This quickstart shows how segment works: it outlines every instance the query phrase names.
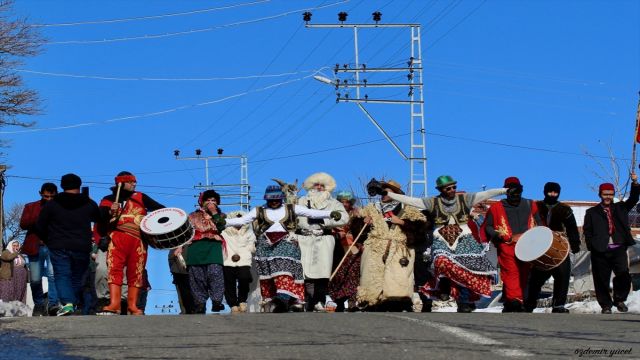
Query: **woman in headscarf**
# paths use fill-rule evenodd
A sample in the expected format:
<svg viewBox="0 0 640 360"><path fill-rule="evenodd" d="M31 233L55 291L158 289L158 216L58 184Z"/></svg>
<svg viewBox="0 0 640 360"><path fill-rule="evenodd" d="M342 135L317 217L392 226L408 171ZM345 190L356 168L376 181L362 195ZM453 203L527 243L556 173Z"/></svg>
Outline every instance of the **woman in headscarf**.
<svg viewBox="0 0 640 360"><path fill-rule="evenodd" d="M16 240L12 240L7 245L0 255L0 299L5 302L14 301L26 302L27 279L28 273L26 269L24 257L20 253L20 243Z"/></svg>

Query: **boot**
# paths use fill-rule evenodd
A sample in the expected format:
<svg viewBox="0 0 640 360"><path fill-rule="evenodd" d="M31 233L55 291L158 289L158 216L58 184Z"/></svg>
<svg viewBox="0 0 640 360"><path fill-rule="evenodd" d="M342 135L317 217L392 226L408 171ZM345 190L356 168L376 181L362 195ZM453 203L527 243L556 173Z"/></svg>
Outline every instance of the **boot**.
<svg viewBox="0 0 640 360"><path fill-rule="evenodd" d="M121 310L121 285L111 284L110 282L109 286L110 296L110 302L108 306L103 307L102 312L112 314L119 315Z"/></svg>
<svg viewBox="0 0 640 360"><path fill-rule="evenodd" d="M129 286L128 289L127 299L128 307L128 314L131 315L144 315L144 312L137 307L137 301L139 296L140 288L131 286Z"/></svg>

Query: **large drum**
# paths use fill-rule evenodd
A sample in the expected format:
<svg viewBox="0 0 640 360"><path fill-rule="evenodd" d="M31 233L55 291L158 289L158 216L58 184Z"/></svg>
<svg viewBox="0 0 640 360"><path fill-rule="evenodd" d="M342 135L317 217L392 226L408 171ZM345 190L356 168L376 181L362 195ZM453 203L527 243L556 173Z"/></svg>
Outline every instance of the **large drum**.
<svg viewBox="0 0 640 360"><path fill-rule="evenodd" d="M140 226L143 236L150 246L156 249L171 249L179 247L183 245L192 239L194 235L194 230L189 220L186 212L178 208L164 208L152 212L142 219Z"/></svg>
<svg viewBox="0 0 640 360"><path fill-rule="evenodd" d="M570 245L564 233L560 232L555 232L547 227L542 226L538 226L530 229L522 234L515 247L515 254L518 259L524 262L529 262L536 268L540 270L547 271L552 269L560 265L565 260L569 253Z"/></svg>

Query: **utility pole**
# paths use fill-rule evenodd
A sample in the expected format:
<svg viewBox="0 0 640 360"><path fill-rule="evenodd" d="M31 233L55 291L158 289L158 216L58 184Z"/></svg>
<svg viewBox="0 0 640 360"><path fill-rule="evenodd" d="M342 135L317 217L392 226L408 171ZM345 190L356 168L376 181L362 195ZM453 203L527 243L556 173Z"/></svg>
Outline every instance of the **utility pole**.
<svg viewBox="0 0 640 360"><path fill-rule="evenodd" d="M410 177L409 196L427 196L426 148L425 133L423 81L423 66L421 52L421 45L420 24L379 24L382 14L377 11L372 14L375 24L345 24L348 14L344 12L338 14L339 24L310 24L311 12L304 12L303 19L306 23L305 28L338 28L353 29L355 58L355 66L336 64L334 69L335 81L321 76L315 76L315 79L335 86L337 93L336 102L348 102L355 103L358 107L391 144L404 160L408 160L410 164ZM405 28L410 30L410 55L405 67L369 67L364 63L360 63L358 37L358 29L381 29L384 28ZM369 103L410 105L410 113L411 143L408 157L369 112L364 105ZM377 99L371 98L366 92L367 88L407 88L407 100ZM407 82L385 83L370 83L365 77L370 73L406 73ZM338 74L353 74L353 81L337 78ZM355 98L349 96L348 89L355 89Z"/></svg>
<svg viewBox="0 0 640 360"><path fill-rule="evenodd" d="M231 189L231 191L235 190L238 192L226 193L221 193L220 198L233 198L238 200L230 203L224 202L219 206L224 207L239 206L242 211L248 211L250 199L250 187L248 177L248 159L246 155L231 156L227 155L223 155L223 149L219 148L216 155L208 156L202 156L202 152L199 148L195 151L196 157L180 157L180 150L174 150L174 155L177 160L196 160L205 162L205 184L194 185L194 189L204 190L224 188ZM209 171L209 160L222 160L239 159L240 163L240 182L235 184L214 184L210 182Z"/></svg>

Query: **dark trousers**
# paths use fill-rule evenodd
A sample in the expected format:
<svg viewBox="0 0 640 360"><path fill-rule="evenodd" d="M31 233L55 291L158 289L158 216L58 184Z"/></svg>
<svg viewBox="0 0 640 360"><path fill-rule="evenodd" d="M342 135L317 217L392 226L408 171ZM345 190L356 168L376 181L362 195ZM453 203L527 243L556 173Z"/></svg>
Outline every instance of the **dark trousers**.
<svg viewBox="0 0 640 360"><path fill-rule="evenodd" d="M526 303L527 309L534 309L537 305L537 300L540 294L542 287L549 278L554 277L552 307L563 307L566 303L571 272L571 262L568 255L564 262L549 271L544 271L532 268L528 285L528 293Z"/></svg>
<svg viewBox="0 0 640 360"><path fill-rule="evenodd" d="M628 262L628 258L625 245L605 252L591 251L592 274L598 303L603 308L611 308L614 302L626 301L631 288L631 277L629 273ZM611 297L609 285L612 271L615 276L613 280L613 301Z"/></svg>
<svg viewBox="0 0 640 360"><path fill-rule="evenodd" d="M175 285L178 292L181 308L182 314L195 314L195 305L193 296L191 292L189 281L189 275L180 273L172 273L173 279L173 284Z"/></svg>
<svg viewBox="0 0 640 360"><path fill-rule="evenodd" d="M324 306L328 292L328 288L329 280L327 277L322 279L305 279L305 288L306 310L309 311L313 311L315 304L320 303Z"/></svg>
<svg viewBox="0 0 640 360"><path fill-rule="evenodd" d="M224 266L223 270L224 272L225 294L226 302L230 307L237 306L241 303L246 303L249 293L250 285L253 280L251 275L250 266L232 267L228 266Z"/></svg>

